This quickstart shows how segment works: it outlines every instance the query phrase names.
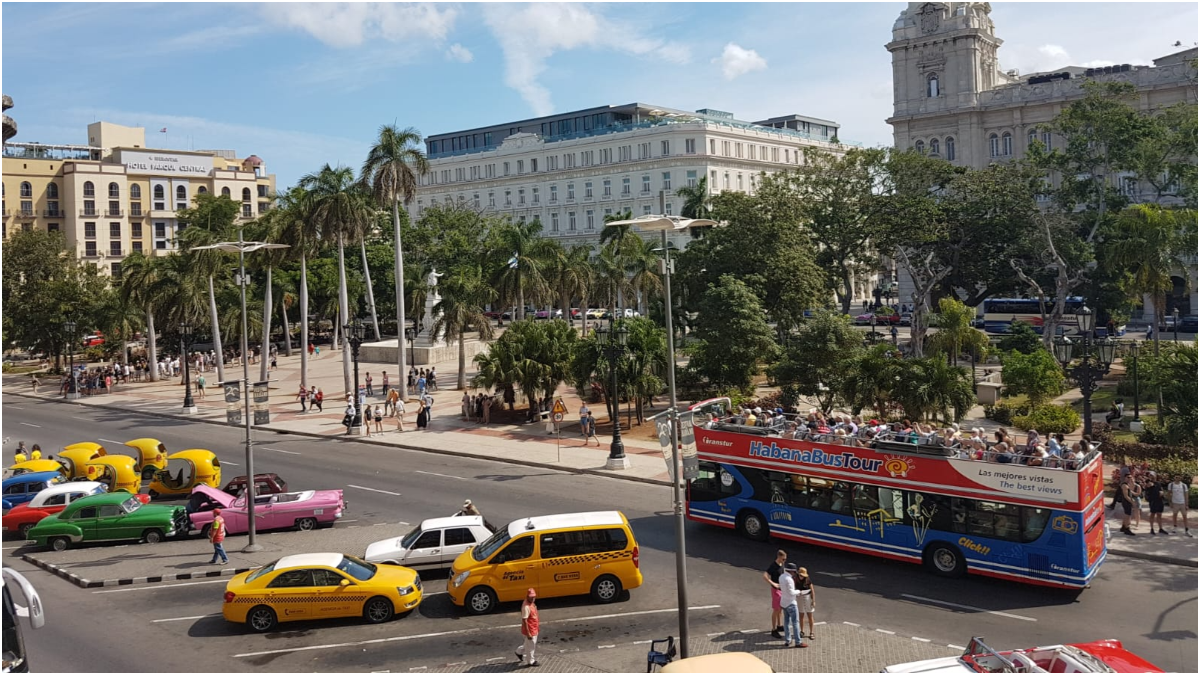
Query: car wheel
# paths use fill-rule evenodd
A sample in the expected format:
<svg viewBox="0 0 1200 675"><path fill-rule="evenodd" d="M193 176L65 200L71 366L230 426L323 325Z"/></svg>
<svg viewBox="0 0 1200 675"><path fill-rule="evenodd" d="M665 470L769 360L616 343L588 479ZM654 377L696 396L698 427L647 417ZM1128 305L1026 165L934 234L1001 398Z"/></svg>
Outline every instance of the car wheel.
<svg viewBox="0 0 1200 675"><path fill-rule="evenodd" d="M210 524L206 524L201 528L200 533L200 537L208 538L211 530L211 522Z"/></svg>
<svg viewBox="0 0 1200 675"><path fill-rule="evenodd" d="M70 539L67 537L54 537L49 542L51 548L56 551L64 551L70 546Z"/></svg>
<svg viewBox="0 0 1200 675"><path fill-rule="evenodd" d="M247 615L246 624L254 631L260 633L264 633L274 629L278 623L276 613L269 607L262 604L251 609Z"/></svg>
<svg viewBox="0 0 1200 675"><path fill-rule="evenodd" d="M159 495L156 491L152 490L148 490L147 494L152 500L159 496Z"/></svg>
<svg viewBox="0 0 1200 675"><path fill-rule="evenodd" d="M18 533L21 539L28 539L28 532L32 529L33 525L32 523L27 523L19 526L18 529Z"/></svg>
<svg viewBox="0 0 1200 675"><path fill-rule="evenodd" d="M602 604L607 604L612 602L620 596L622 589L622 585L619 579L611 575L603 575L595 580L591 589L591 596L594 602Z"/></svg>
<svg viewBox="0 0 1200 675"><path fill-rule="evenodd" d="M315 518L302 518L297 520L295 524L298 529L302 531L308 531L315 530L318 524Z"/></svg>
<svg viewBox="0 0 1200 675"><path fill-rule="evenodd" d="M470 613L476 615L481 615L489 613L493 611L497 603L496 593L487 587L476 587L469 592L466 598L465 606Z"/></svg>
<svg viewBox="0 0 1200 675"><path fill-rule="evenodd" d="M394 615L394 608L392 602L385 597L377 596L368 600L364 605L363 614L364 618L368 623L375 624L383 623L392 619Z"/></svg>
<svg viewBox="0 0 1200 675"><path fill-rule="evenodd" d="M959 550L955 547L944 543L937 543L932 545L926 550L924 560L927 567L936 575L949 578L962 576L966 570L966 562Z"/></svg>
<svg viewBox="0 0 1200 675"><path fill-rule="evenodd" d="M758 511L748 511L741 516L738 527L739 531L747 538L757 541L764 541L768 539L769 535L769 528L765 519Z"/></svg>
<svg viewBox="0 0 1200 675"><path fill-rule="evenodd" d="M164 536L163 532L158 529L150 529L145 532L143 538L146 543L151 544L155 544L159 543L163 540Z"/></svg>

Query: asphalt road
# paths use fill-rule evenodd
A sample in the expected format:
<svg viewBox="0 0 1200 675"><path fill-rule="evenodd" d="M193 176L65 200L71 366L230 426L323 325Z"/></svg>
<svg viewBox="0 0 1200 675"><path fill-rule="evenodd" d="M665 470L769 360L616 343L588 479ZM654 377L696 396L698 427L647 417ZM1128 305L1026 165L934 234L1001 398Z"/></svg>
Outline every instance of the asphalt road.
<svg viewBox="0 0 1200 675"><path fill-rule="evenodd" d="M345 620L300 624L266 636L253 635L219 617L224 580L155 584L114 589L81 589L8 556L19 543L5 541L5 562L28 573L44 599L49 622L26 638L37 671L336 671L397 670L462 662L464 667L510 657L519 639L515 605L487 617L465 617L442 595L430 595L411 616L378 627ZM606 667L605 646L677 634L670 489L638 483L341 441L272 434L261 434L255 457L256 471L277 471L295 489L342 488L350 502L349 514L337 528L408 521L450 514L469 496L493 523L501 523L527 515L617 508L627 515L639 540L645 584L619 603L597 607L584 598L546 600L541 603L545 649L580 649L576 658ZM940 580L916 566L786 543L792 559L809 568L818 585L818 621L848 622L945 644L963 645L973 635L983 635L995 647L1022 647L1114 637L1167 671L1197 671L1197 569L1110 556L1093 587L1081 593L1061 592L988 579ZM240 429L12 397L3 400L3 436L54 451L69 443L94 439L119 452L121 441L144 436L160 438L170 450L204 446L219 454L228 478L245 470ZM688 523L688 573L693 635L768 627L768 598L761 574L778 544L743 541L730 531ZM444 589L444 575L426 577L430 594ZM241 544L236 536L226 544L231 551Z"/></svg>

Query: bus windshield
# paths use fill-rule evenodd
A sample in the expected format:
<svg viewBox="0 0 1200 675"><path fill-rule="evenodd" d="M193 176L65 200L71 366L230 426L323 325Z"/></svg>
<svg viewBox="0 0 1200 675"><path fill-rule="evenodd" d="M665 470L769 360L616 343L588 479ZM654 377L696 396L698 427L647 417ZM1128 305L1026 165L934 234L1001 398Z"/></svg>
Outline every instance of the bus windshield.
<svg viewBox="0 0 1200 675"><path fill-rule="evenodd" d="M44 611L38 594L24 576L6 566L3 570L3 672L28 672L30 669L24 644L20 618L28 617L31 628L41 628L44 624ZM11 590L17 587L26 602L26 606L20 606L15 602Z"/></svg>

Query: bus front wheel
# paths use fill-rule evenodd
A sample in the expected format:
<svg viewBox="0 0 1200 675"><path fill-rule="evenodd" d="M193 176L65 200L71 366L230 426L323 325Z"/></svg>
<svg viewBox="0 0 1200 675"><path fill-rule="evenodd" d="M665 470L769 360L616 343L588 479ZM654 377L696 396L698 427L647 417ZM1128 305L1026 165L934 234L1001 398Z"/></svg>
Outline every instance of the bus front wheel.
<svg viewBox="0 0 1200 675"><path fill-rule="evenodd" d="M960 551L954 546L943 543L937 543L932 545L926 550L924 558L926 567L938 576L950 578L962 576L966 570L966 563Z"/></svg>
<svg viewBox="0 0 1200 675"><path fill-rule="evenodd" d="M764 541L768 539L769 535L769 528L765 519L758 511L747 511L742 514L739 519L739 529L743 536L756 541Z"/></svg>

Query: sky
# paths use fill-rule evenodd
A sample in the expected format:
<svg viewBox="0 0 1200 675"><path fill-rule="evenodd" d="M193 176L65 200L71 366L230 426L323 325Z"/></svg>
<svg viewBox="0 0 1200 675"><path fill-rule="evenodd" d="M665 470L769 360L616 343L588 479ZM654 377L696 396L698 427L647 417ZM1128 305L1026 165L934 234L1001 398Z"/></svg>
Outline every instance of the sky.
<svg viewBox="0 0 1200 675"><path fill-rule="evenodd" d="M262 157L282 190L325 163L359 168L380 124L397 123L429 135L601 105L643 102L678 109L718 108L748 121L795 113L840 122L842 138L868 146L891 145L891 66L886 48L894 21L907 3L327 3L4 3L2 9L2 87L16 104L8 113L20 125L16 141L86 144L86 124L99 120L146 127L150 147L182 149L229 149ZM1145 64L1197 41L1198 3L1048 3L992 2L1001 67L1029 73L1070 65Z"/></svg>

